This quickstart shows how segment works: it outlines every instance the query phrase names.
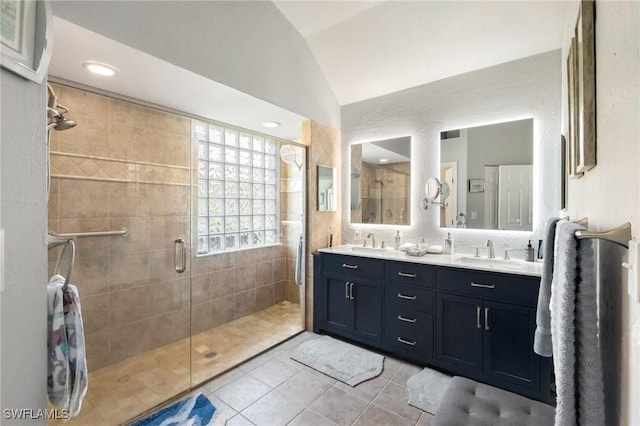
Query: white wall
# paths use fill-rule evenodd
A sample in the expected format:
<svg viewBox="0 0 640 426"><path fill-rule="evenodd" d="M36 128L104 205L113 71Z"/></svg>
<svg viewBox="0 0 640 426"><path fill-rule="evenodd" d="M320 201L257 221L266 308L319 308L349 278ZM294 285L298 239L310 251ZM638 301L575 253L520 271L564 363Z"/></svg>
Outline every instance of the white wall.
<svg viewBox="0 0 640 426"><path fill-rule="evenodd" d="M640 2L598 1L596 7L596 88L597 166L579 179L569 181L568 213L573 217L589 216L589 228L600 230L616 227L627 221L631 222L633 235L638 236L640 228L640 34ZM603 242L600 246L600 262L601 318L604 322L602 332L604 364L622 377L607 377L605 392L608 404L608 424L615 424L618 416L622 425L640 425L640 305L632 301L627 293L627 278L619 264L627 257L627 251ZM577 1L565 31L563 58L566 58L578 8Z"/></svg>
<svg viewBox="0 0 640 426"><path fill-rule="evenodd" d="M1 409L12 408L25 408L42 409L46 407L46 246L45 241L47 208L45 182L45 166L46 86L33 83L2 69L0 73L1 113L1 176L1 226L5 231L4 290L1 295L0 334ZM17 424L26 425L47 424L41 420L8 420L3 418L4 411L0 411L0 424L5 425Z"/></svg>
<svg viewBox="0 0 640 426"><path fill-rule="evenodd" d="M334 128L340 128L339 106L336 98L305 41L270 1L56 1L51 3L55 15L100 34L218 82Z"/></svg>
<svg viewBox="0 0 640 426"><path fill-rule="evenodd" d="M505 246L526 248L527 240L540 233L546 218L560 213L560 184L561 64L559 50L453 77L384 96L344 106L341 111L343 154L343 181L348 183L349 148L351 144L406 135L412 135L412 190L411 227L388 227L370 225L356 227L378 229L377 239L390 241L396 229L401 229L406 241L416 242L425 237L429 244L440 244L448 231L440 230L438 218L439 209L432 207L425 211L420 208L424 185L428 177L439 176L440 150L440 131L529 118L534 118L534 233L452 229L457 251L472 251L471 246L483 244L485 239L490 238L494 241L497 252ZM343 237L348 240L354 234L349 229L349 211L343 211ZM343 205L349 205L349 195L347 190L342 193ZM514 256L523 257L524 252L514 252Z"/></svg>

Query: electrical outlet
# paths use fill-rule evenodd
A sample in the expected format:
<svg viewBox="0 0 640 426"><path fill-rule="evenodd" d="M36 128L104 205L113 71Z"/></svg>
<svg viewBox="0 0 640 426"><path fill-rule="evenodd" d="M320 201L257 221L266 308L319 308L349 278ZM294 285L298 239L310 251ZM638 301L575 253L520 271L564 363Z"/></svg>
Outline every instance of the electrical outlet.
<svg viewBox="0 0 640 426"><path fill-rule="evenodd" d="M361 239L361 230L359 229L354 229L354 239L356 240Z"/></svg>

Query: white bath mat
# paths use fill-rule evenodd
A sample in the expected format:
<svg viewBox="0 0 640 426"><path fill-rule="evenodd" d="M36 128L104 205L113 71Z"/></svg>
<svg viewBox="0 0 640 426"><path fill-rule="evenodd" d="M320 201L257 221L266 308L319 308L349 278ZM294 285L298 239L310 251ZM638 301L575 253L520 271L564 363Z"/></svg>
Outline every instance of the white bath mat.
<svg viewBox="0 0 640 426"><path fill-rule="evenodd" d="M452 377L429 368L425 368L421 371L407 380L407 386L409 397L409 404L430 414L434 414L439 405L441 400L449 385Z"/></svg>
<svg viewBox="0 0 640 426"><path fill-rule="evenodd" d="M350 344L332 338L327 335L319 338L306 341L299 345L291 355L292 359L310 367L351 386L355 386L360 383L380 375L383 369L384 357Z"/></svg>

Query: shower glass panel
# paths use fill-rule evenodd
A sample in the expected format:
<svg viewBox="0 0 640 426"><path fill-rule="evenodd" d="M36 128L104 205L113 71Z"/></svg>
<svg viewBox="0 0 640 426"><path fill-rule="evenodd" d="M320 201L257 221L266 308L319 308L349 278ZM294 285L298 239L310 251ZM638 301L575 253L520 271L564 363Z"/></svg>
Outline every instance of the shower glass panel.
<svg viewBox="0 0 640 426"><path fill-rule="evenodd" d="M77 238L77 257L70 282L77 286L82 308L89 374L88 389L80 414L65 425L120 425L190 388L190 257L182 264L182 247L176 240L190 241L190 119L59 84L52 84L59 102L69 109L68 117L79 123L75 128L51 132L50 153L51 185L49 203L49 232L69 233L129 229L128 235ZM57 253L51 250L49 261L51 272ZM178 273L183 267L188 272Z"/></svg>
<svg viewBox="0 0 640 426"><path fill-rule="evenodd" d="M192 226L191 253L192 275L191 311L192 343L191 352L192 386L197 386L303 330L302 286L294 284L297 246L304 229L304 168L280 162L280 142L271 137L217 123L192 120ZM295 147L300 162L304 160L304 149ZM295 175L296 183L290 186L289 181ZM295 189L296 198L288 199Z"/></svg>

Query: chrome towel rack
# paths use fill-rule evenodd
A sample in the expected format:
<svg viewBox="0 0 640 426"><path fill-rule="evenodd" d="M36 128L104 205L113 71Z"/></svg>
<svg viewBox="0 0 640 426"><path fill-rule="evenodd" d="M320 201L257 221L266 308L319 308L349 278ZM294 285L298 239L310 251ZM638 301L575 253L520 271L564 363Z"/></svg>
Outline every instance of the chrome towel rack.
<svg viewBox="0 0 640 426"><path fill-rule="evenodd" d="M631 224L628 222L618 227L607 231L592 231L584 230L576 231L575 236L579 239L597 239L609 241L629 249L629 240L631 240Z"/></svg>
<svg viewBox="0 0 640 426"><path fill-rule="evenodd" d="M108 236L126 236L129 234L129 230L126 228L122 228L118 230L98 231L85 232L73 233L49 233L48 235L51 237L66 239L75 238L89 237Z"/></svg>

